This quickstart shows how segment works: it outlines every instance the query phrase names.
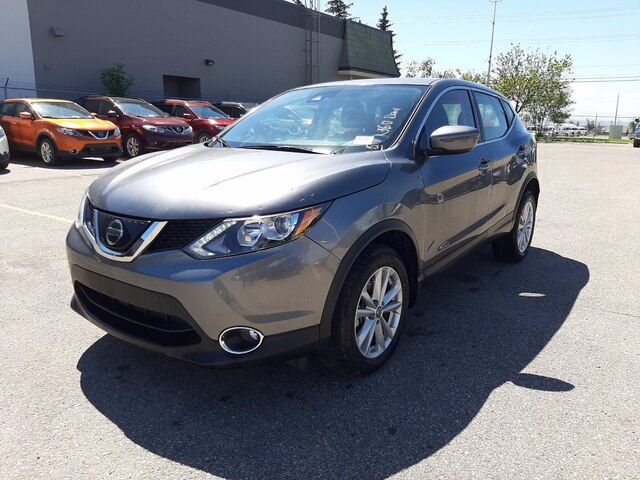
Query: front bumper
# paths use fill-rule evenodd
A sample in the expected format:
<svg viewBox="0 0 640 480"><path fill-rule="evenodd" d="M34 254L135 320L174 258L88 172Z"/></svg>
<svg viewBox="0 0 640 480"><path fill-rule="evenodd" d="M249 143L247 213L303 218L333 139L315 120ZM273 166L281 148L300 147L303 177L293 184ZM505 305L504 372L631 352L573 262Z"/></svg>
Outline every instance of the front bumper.
<svg viewBox="0 0 640 480"><path fill-rule="evenodd" d="M72 227L67 237L67 252L74 289L72 308L93 323L115 336L134 344L192 362L213 366L253 365L277 358L294 358L314 351L318 345L320 320L329 289L339 263L338 259L322 247L305 237L281 246L259 252L207 261L196 260L180 251L164 252L142 255L130 263L117 263L96 254L76 228ZM222 350L218 341L219 334L227 328L239 326L253 328L265 335L264 341L256 351L242 355L234 355Z"/></svg>
<svg viewBox="0 0 640 480"><path fill-rule="evenodd" d="M165 133L157 133L145 130L142 132L144 139L144 143L147 148L156 148L160 149L167 148L175 148L192 144L194 140L193 133L187 134Z"/></svg>
<svg viewBox="0 0 640 480"><path fill-rule="evenodd" d="M122 153L122 149L120 145L116 143L91 143L82 145L80 150L76 149L65 150L59 150L58 154L66 158L74 158L112 156L120 156Z"/></svg>

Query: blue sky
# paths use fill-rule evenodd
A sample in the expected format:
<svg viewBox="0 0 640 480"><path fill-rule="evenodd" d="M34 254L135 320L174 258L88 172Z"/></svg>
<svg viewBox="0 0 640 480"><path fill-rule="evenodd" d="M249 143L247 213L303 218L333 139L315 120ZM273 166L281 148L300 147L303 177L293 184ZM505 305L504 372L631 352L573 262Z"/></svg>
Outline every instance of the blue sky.
<svg viewBox="0 0 640 480"><path fill-rule="evenodd" d="M545 52L571 55L574 65L573 78L589 80L606 77L635 77L635 81L617 82L605 81L572 83L575 118L594 117L597 112L603 124L612 123L615 112L617 95L620 94L618 117L624 117L617 123L628 123L632 117L640 117L640 1L605 2L592 0L565 2L546 0L531 2L520 0L502 0L497 6L494 46L494 56L509 49L511 43L519 43L525 49L539 48ZM486 72L489 53L493 4L488 0L450 0L446 2L418 0L352 0L351 14L371 25L376 24L383 6L387 5L395 34L396 49L404 55L402 59L404 66L410 61L433 57L436 61L436 69L469 69ZM323 11L327 4L326 0L320 5Z"/></svg>

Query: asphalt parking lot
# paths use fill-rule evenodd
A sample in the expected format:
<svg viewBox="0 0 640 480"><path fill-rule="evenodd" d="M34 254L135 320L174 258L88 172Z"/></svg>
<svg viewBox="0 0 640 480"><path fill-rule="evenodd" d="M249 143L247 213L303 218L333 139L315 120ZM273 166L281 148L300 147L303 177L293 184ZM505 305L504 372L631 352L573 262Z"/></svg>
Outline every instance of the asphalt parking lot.
<svg viewBox="0 0 640 480"><path fill-rule="evenodd" d="M539 166L542 189L532 252L520 265L497 264L486 247L426 282L395 356L385 368L366 378L340 377L316 365L303 369L281 364L242 370L208 370L139 349L107 336L69 309L71 290L63 242L86 186L110 166L99 161L86 160L47 170L33 156L16 156L8 172L0 172L0 339L0 478L211 478L387 478L640 478L640 260L640 150L630 146L562 143L539 145Z"/></svg>

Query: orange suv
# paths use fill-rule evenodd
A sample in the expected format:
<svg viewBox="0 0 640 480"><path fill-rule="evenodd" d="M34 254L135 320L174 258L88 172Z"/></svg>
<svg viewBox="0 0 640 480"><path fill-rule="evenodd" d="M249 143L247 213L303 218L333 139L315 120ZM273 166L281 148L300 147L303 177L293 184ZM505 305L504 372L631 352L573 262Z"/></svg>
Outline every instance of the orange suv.
<svg viewBox="0 0 640 480"><path fill-rule="evenodd" d="M101 157L108 162L115 162L122 152L121 132L113 123L95 118L86 110L75 103L67 100L43 99L23 99L10 99L0 102L0 124L4 129L12 148L36 152L46 165L53 165L64 158Z"/></svg>

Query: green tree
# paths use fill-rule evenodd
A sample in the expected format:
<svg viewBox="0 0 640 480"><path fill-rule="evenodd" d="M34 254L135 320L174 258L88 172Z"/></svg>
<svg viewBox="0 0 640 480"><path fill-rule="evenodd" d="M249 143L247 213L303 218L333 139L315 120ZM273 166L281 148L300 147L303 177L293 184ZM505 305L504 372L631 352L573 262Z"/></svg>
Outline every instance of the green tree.
<svg viewBox="0 0 640 480"><path fill-rule="evenodd" d="M386 4L383 8L382 12L377 24L377 28L383 31L389 32L392 38L392 46L394 40L395 34L391 28L392 24L390 22L388 18L388 10ZM393 51L395 62L398 69L400 69L401 62L400 59L402 56L394 47Z"/></svg>
<svg viewBox="0 0 640 480"><path fill-rule="evenodd" d="M404 76L410 78L427 78L433 76L435 61L432 57L428 57L424 60L420 61L413 60L408 63L405 69Z"/></svg>
<svg viewBox="0 0 640 480"><path fill-rule="evenodd" d="M588 119L587 118L585 127L588 134L592 134L594 133L596 128L595 121Z"/></svg>
<svg viewBox="0 0 640 480"><path fill-rule="evenodd" d="M565 121L569 116L572 103L571 90L567 76L572 72L572 61L570 56L558 57L556 52L545 54L538 49L533 51L525 51L518 45L513 45L509 51L498 55L491 86L503 94L515 103L515 109L517 113L526 112L536 127L537 132L541 134L545 118L557 123Z"/></svg>
<svg viewBox="0 0 640 480"><path fill-rule="evenodd" d="M107 94L117 96L126 97L128 94L130 89L135 83L133 76L128 76L124 70L124 65L120 63L116 63L112 67L104 69L100 71L102 85Z"/></svg>
<svg viewBox="0 0 640 480"><path fill-rule="evenodd" d="M326 7L325 12L330 14L338 18L344 19L348 19L352 18L348 10L354 3L347 3L342 0L329 0L327 8Z"/></svg>

